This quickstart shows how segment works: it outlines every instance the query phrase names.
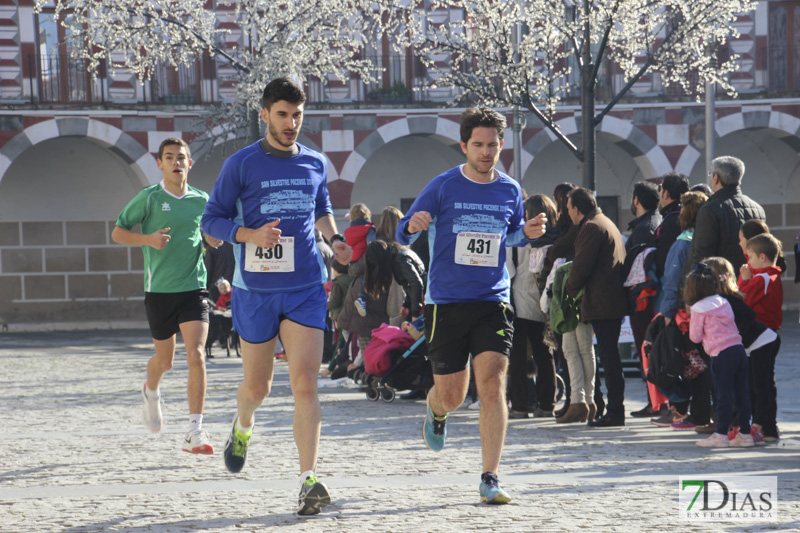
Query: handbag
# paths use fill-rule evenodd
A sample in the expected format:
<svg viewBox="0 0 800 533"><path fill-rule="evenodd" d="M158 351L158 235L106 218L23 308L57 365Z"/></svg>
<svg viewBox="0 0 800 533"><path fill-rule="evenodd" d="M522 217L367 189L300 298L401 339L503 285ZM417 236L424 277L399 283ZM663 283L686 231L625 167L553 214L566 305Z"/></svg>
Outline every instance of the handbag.
<svg viewBox="0 0 800 533"><path fill-rule="evenodd" d="M683 351L683 357L686 359L687 363L684 367L683 372L683 378L687 380L691 380L696 378L708 368L707 364L703 359L698 348L697 347L686 350Z"/></svg>

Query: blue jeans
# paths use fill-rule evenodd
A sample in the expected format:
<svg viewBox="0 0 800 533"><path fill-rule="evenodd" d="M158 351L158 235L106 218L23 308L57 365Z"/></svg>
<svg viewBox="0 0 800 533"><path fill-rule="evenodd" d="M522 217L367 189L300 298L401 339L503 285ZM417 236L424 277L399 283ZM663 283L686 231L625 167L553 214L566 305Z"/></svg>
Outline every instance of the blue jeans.
<svg viewBox="0 0 800 533"><path fill-rule="evenodd" d="M748 383L749 363L747 355L743 346L739 344L722 350L717 356L711 358L711 366L712 378L716 394L717 413L716 432L720 434L727 434L732 417L733 406L735 401L738 412L737 416L741 433L750 434L751 408Z"/></svg>

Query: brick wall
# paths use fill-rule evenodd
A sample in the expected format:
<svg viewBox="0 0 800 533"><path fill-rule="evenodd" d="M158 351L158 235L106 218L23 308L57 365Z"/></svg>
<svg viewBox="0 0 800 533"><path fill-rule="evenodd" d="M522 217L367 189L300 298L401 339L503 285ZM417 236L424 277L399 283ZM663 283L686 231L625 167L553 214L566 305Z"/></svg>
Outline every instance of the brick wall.
<svg viewBox="0 0 800 533"><path fill-rule="evenodd" d="M114 221L69 221L65 222L0 222L0 314L6 322L21 322L51 320L143 319L143 260L140 248L123 246L113 243L109 237Z"/></svg>

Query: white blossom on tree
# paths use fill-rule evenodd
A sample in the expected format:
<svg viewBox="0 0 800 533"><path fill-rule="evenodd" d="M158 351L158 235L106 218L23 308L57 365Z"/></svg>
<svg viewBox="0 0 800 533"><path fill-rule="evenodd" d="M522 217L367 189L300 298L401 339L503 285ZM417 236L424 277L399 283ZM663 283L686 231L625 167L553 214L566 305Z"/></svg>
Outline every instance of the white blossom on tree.
<svg viewBox="0 0 800 533"><path fill-rule="evenodd" d="M381 15L378 5L369 0L220 0L214 9L206 9L206 0L55 0L56 15L63 15L71 52L86 60L90 71L96 75L104 60L111 70L123 69L134 73L140 81L149 80L158 65L191 65L207 54L217 62L220 77L227 74L235 88L235 96L227 102L214 106L204 118L205 139L210 142L251 140L259 135L257 115L261 94L266 83L275 76L289 76L300 81L313 77L324 79L332 75L347 82L353 75L370 82L376 78L376 70L367 59L362 59L365 46L378 31ZM45 0L38 0L37 9L54 4Z"/></svg>
<svg viewBox="0 0 800 533"><path fill-rule="evenodd" d="M734 23L738 14L754 9L755 2L748 0L468 0L425 0L425 11L420 3L396 0L391 7L393 15L391 31L396 36L395 45L401 49L412 46L429 70L430 87L462 88L462 102L476 102L488 106L518 106L531 112L584 163L584 186L594 187L594 146L595 130L604 116L647 74L658 73L665 85L679 85L686 93L703 95L705 80L716 83L732 95L736 92L726 76L735 70L736 55L719 65L713 51L714 47L738 36ZM576 89L580 91L582 102L583 147L579 149L558 127L554 119L558 104ZM624 82L598 113L594 92L600 67L609 63L624 74Z"/></svg>

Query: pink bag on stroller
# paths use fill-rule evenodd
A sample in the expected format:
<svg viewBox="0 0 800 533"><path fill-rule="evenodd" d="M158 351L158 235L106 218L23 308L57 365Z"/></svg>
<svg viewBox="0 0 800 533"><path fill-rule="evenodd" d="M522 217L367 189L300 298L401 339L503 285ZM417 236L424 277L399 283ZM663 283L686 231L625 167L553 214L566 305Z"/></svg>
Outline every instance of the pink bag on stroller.
<svg viewBox="0 0 800 533"><path fill-rule="evenodd" d="M401 329L384 323L379 327L371 331L372 339L364 350L365 371L369 374L377 376L382 376L392 367L392 362L391 358L392 354L399 351L402 352L411 346L414 342L413 338Z"/></svg>

